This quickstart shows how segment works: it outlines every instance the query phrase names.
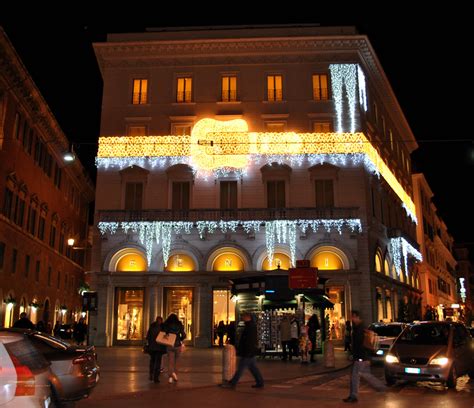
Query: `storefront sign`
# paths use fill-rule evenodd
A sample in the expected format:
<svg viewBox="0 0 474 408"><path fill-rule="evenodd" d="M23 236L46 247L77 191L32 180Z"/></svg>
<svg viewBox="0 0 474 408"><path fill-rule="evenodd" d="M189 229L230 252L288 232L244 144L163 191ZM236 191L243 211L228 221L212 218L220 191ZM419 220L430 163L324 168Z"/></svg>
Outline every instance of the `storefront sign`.
<svg viewBox="0 0 474 408"><path fill-rule="evenodd" d="M310 267L308 268L290 268L288 277L289 287L291 289L310 289L317 288L318 280L317 273L318 269Z"/></svg>

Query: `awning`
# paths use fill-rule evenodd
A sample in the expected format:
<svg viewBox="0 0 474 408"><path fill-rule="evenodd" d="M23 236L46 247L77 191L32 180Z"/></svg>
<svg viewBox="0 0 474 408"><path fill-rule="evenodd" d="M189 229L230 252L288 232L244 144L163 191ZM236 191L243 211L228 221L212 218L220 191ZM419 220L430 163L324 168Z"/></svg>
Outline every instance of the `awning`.
<svg viewBox="0 0 474 408"><path fill-rule="evenodd" d="M310 295L306 294L305 296L304 294L305 300L305 302L312 303L314 306L325 309L331 309L335 306L334 305L329 299L327 296L318 294L312 294Z"/></svg>
<svg viewBox="0 0 474 408"><path fill-rule="evenodd" d="M289 309L294 308L293 309L297 307L297 303L296 298L295 300L283 301L263 300L263 310L286 309L291 308Z"/></svg>

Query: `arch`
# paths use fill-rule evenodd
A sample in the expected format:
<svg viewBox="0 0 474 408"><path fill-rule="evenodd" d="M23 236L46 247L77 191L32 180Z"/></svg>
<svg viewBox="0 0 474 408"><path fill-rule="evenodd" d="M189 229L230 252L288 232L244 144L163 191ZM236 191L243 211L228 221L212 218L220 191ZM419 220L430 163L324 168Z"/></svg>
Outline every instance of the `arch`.
<svg viewBox="0 0 474 408"><path fill-rule="evenodd" d="M318 247L311 252L309 256L311 266L316 267L321 270L335 270L350 269L350 264L349 259L345 252L338 248L334 246L330 245L323 245Z"/></svg>
<svg viewBox="0 0 474 408"><path fill-rule="evenodd" d="M227 272L241 271L248 270L250 264L249 257L244 249L241 248L234 245L229 245L220 247L211 252L207 262L206 269L210 271Z"/></svg>
<svg viewBox="0 0 474 408"><path fill-rule="evenodd" d="M176 181L194 181L194 172L192 167L186 164L180 163L174 165L167 168L166 172L167 178Z"/></svg>
<svg viewBox="0 0 474 408"><path fill-rule="evenodd" d="M55 303L54 311L53 328L55 325L58 320L61 324L62 322L62 316L60 308L61 305L59 299L57 299Z"/></svg>
<svg viewBox="0 0 474 408"><path fill-rule="evenodd" d="M273 260L271 266L268 257L265 257L261 265L261 270L268 271L280 269L281 270L288 270L291 266L291 261L290 256L282 252L279 251L274 253Z"/></svg>
<svg viewBox="0 0 474 408"><path fill-rule="evenodd" d="M391 269L391 274L392 278L397 279L399 279L399 276L397 274L396 269L394 264L392 262Z"/></svg>
<svg viewBox="0 0 474 408"><path fill-rule="evenodd" d="M19 306L19 315L24 312L27 313L28 313L28 309L29 307L27 297L28 296L24 293L21 297L20 299Z"/></svg>
<svg viewBox="0 0 474 408"><path fill-rule="evenodd" d="M390 267L388 259L386 254L386 256L384 258L384 262L383 269L384 273L386 276L390 276Z"/></svg>
<svg viewBox="0 0 474 408"><path fill-rule="evenodd" d="M382 273L382 255L381 251L379 247L376 248L374 259L374 267L376 272Z"/></svg>
<svg viewBox="0 0 474 408"><path fill-rule="evenodd" d="M147 271L147 261L145 253L140 247L136 246L127 246L115 252L108 263L108 270L114 272L143 272Z"/></svg>
<svg viewBox="0 0 474 408"><path fill-rule="evenodd" d="M170 254L165 271L170 272L190 272L198 270L198 264L194 257L190 254L183 251L177 251Z"/></svg>
<svg viewBox="0 0 474 408"><path fill-rule="evenodd" d="M11 290L7 292L7 297L6 295L5 299L1 299L2 303L5 302L5 312L3 325L6 329L13 326L14 322L15 302L7 303L6 300L10 299L14 300L15 299L13 290Z"/></svg>

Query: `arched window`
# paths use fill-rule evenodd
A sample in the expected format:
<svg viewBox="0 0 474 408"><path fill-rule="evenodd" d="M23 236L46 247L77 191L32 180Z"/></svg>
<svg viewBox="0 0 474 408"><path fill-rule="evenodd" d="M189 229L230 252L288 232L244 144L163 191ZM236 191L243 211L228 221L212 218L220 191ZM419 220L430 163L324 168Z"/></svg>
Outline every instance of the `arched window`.
<svg viewBox="0 0 474 408"><path fill-rule="evenodd" d="M336 253L330 250L323 250L314 255L311 260L311 266L316 267L320 270L337 270L344 269L342 260L340 256Z"/></svg>
<svg viewBox="0 0 474 408"><path fill-rule="evenodd" d="M171 272L188 272L197 270L196 264L193 258L187 254L179 253L180 254L175 254L170 257L167 264L165 270Z"/></svg>
<svg viewBox="0 0 474 408"><path fill-rule="evenodd" d="M244 262L240 254L237 253L237 251L228 251L222 252L218 255L216 257L213 261L212 266L213 271L244 271Z"/></svg>
<svg viewBox="0 0 474 408"><path fill-rule="evenodd" d="M262 264L262 270L267 271L279 269L283 270L287 270L289 269L291 264L289 256L285 254L281 253L275 253L273 257L273 261L271 265L270 264L268 257L265 258Z"/></svg>
<svg viewBox="0 0 474 408"><path fill-rule="evenodd" d="M124 251L117 261L115 269L118 272L142 272L147 270L147 262L144 256L138 251L131 249L128 251Z"/></svg>
<svg viewBox="0 0 474 408"><path fill-rule="evenodd" d="M385 258L384 263L384 271L385 275L390 276L390 270L389 263L387 258Z"/></svg>
<svg viewBox="0 0 474 408"><path fill-rule="evenodd" d="M377 251L375 255L375 271L381 273L382 271L382 258L379 251Z"/></svg>

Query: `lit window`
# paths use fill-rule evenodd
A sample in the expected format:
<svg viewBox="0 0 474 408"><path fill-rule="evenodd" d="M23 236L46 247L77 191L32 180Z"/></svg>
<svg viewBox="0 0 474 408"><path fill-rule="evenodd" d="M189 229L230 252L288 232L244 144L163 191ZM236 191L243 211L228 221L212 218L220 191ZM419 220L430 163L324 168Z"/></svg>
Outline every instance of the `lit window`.
<svg viewBox="0 0 474 408"><path fill-rule="evenodd" d="M385 275L390 276L390 271L389 264L387 259L385 259L384 262L384 271Z"/></svg>
<svg viewBox="0 0 474 408"><path fill-rule="evenodd" d="M313 132L316 133L328 133L332 131L332 129L331 122L313 122Z"/></svg>
<svg viewBox="0 0 474 408"><path fill-rule="evenodd" d="M270 75L268 76L267 77L267 100L270 101L282 101L282 76L280 75Z"/></svg>
<svg viewBox="0 0 474 408"><path fill-rule="evenodd" d="M328 78L326 74L316 74L312 76L313 82L313 99L316 100L327 100L328 98Z"/></svg>
<svg viewBox="0 0 474 408"><path fill-rule="evenodd" d="M197 269L194 261L190 255L184 254L177 254L171 256L168 261L168 263L165 270L171 272L189 272L194 271Z"/></svg>
<svg viewBox="0 0 474 408"><path fill-rule="evenodd" d="M286 126L285 122L265 122L265 127L268 132L285 132L286 128Z"/></svg>
<svg viewBox="0 0 474 408"><path fill-rule="evenodd" d="M391 130L389 132L390 142L391 150L395 149L394 148L394 143L393 134Z"/></svg>
<svg viewBox="0 0 474 408"><path fill-rule="evenodd" d="M231 252L227 252L217 256L214 261L212 267L212 271L244 271L244 263L241 257L236 253Z"/></svg>
<svg viewBox="0 0 474 408"><path fill-rule="evenodd" d="M228 102L237 101L237 77L235 76L223 76L222 79L222 101L224 102Z"/></svg>
<svg viewBox="0 0 474 408"><path fill-rule="evenodd" d="M128 129L128 136L146 136L147 134L147 130L146 126L129 126Z"/></svg>
<svg viewBox="0 0 474 408"><path fill-rule="evenodd" d="M147 267L147 263L145 259L141 254L133 253L128 253L119 259L116 265L116 272L135 272L146 271Z"/></svg>
<svg viewBox="0 0 474 408"><path fill-rule="evenodd" d="M342 260L340 256L334 252L329 250L324 250L319 252L313 256L310 263L311 267L315 267L321 270L340 270L344 269Z"/></svg>
<svg viewBox="0 0 474 408"><path fill-rule="evenodd" d="M262 266L262 270L267 271L279 269L284 270L288 270L290 267L290 259L288 255L281 253L275 253L273 257L273 261L271 265L270 264L268 257L264 259Z"/></svg>
<svg viewBox="0 0 474 408"><path fill-rule="evenodd" d="M179 103L188 103L192 101L192 78L190 77L182 77L177 79L177 97L176 101Z"/></svg>
<svg viewBox="0 0 474 408"><path fill-rule="evenodd" d="M147 102L147 88L148 80L146 79L134 79L133 82L133 87L132 104L137 105L142 104L146 104Z"/></svg>
<svg viewBox="0 0 474 408"><path fill-rule="evenodd" d="M191 135L191 130L192 126L189 124L172 124L172 128L171 131L172 135L182 136L187 135Z"/></svg>
<svg viewBox="0 0 474 408"><path fill-rule="evenodd" d="M376 272L382 272L382 260L380 254L377 252L375 256L375 268Z"/></svg>

